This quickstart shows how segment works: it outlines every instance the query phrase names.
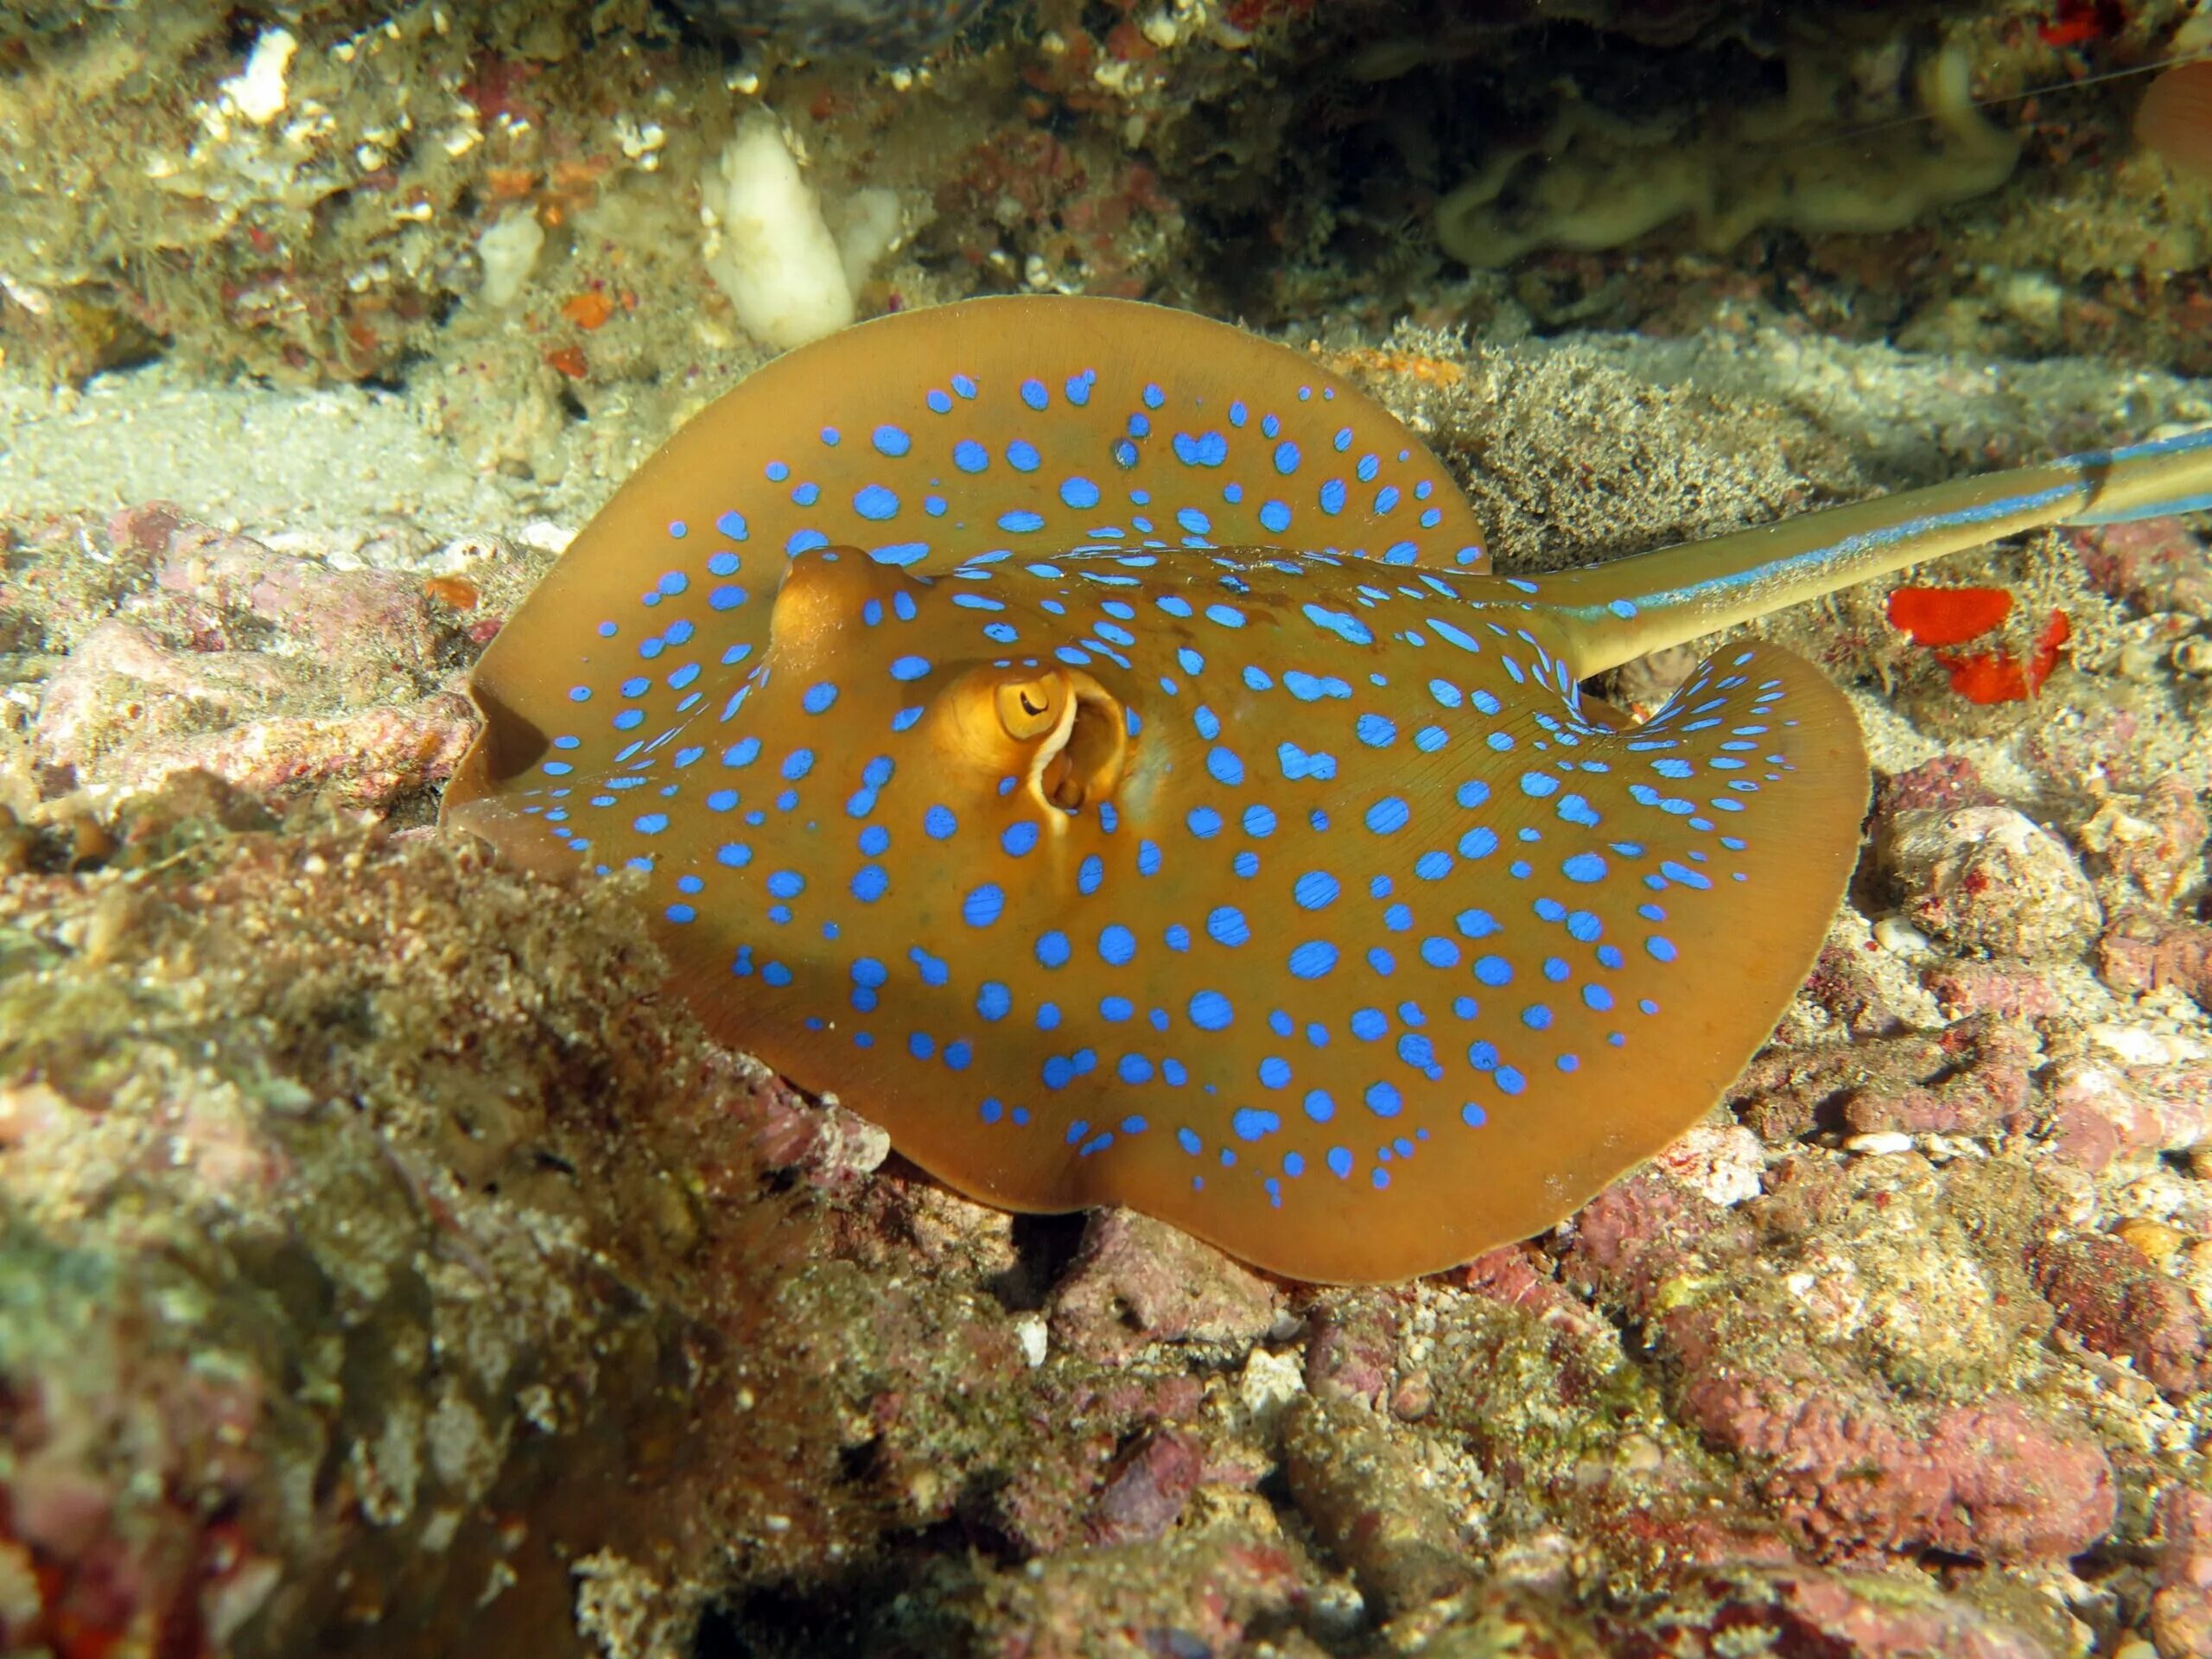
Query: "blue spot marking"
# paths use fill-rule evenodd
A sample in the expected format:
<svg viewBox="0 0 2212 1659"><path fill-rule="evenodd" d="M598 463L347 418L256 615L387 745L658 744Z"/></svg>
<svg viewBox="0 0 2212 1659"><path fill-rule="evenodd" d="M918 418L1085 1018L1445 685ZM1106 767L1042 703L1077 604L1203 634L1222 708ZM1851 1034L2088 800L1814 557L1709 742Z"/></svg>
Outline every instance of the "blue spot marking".
<svg viewBox="0 0 2212 1659"><path fill-rule="evenodd" d="M1475 976L1484 984L1497 988L1510 983L1513 977L1512 965L1504 958L1496 955L1487 955L1478 959L1474 965Z"/></svg>
<svg viewBox="0 0 2212 1659"><path fill-rule="evenodd" d="M1586 884L1602 880L1607 874L1607 866L1602 856L1592 852L1583 852L1572 856L1563 861L1560 868L1563 874L1572 881Z"/></svg>
<svg viewBox="0 0 2212 1659"><path fill-rule="evenodd" d="M839 687L833 683L821 682L810 686L802 696L802 707L808 715L819 715L828 711L836 702L839 692Z"/></svg>
<svg viewBox="0 0 2212 1659"><path fill-rule="evenodd" d="M1334 756L1323 752L1307 753L1287 740L1278 748L1278 761L1286 779L1295 781L1310 778L1325 780L1335 779L1338 764Z"/></svg>
<svg viewBox="0 0 2212 1659"><path fill-rule="evenodd" d="M1370 712L1360 715L1356 723L1356 732L1360 741L1367 747L1379 748L1387 747L1395 741L1398 730L1394 721L1381 715Z"/></svg>
<svg viewBox="0 0 2212 1659"><path fill-rule="evenodd" d="M1238 946L1250 940L1251 930L1243 912L1235 906L1224 906L1212 910L1207 917L1206 930L1210 937L1217 943L1225 946Z"/></svg>
<svg viewBox="0 0 2212 1659"><path fill-rule="evenodd" d="M897 494L880 485L869 484L856 492L852 503L854 510L864 518L878 522L894 518L899 510L900 504Z"/></svg>
<svg viewBox="0 0 2212 1659"><path fill-rule="evenodd" d="M1377 836L1392 834L1404 828L1409 820L1409 807L1402 798L1392 796L1381 798L1369 807L1363 817L1366 827Z"/></svg>
<svg viewBox="0 0 2212 1659"><path fill-rule="evenodd" d="M1241 759L1233 752L1224 747L1216 747L1210 751L1207 759L1207 770L1215 781L1232 787L1243 782L1244 770Z"/></svg>
<svg viewBox="0 0 2212 1659"><path fill-rule="evenodd" d="M931 672L931 664L929 659L918 656L906 655L896 658L890 665L889 672L893 679L903 683L914 681Z"/></svg>
<svg viewBox="0 0 2212 1659"><path fill-rule="evenodd" d="M1233 1114L1231 1122L1232 1129L1238 1138L1249 1141L1257 1141L1281 1128L1281 1119L1277 1114L1255 1108L1240 1108Z"/></svg>
<svg viewBox="0 0 2212 1659"><path fill-rule="evenodd" d="M1324 977L1332 970L1338 962L1338 952L1335 945L1325 941L1312 940L1301 944L1292 950L1287 963L1287 969L1294 977L1308 980Z"/></svg>
<svg viewBox="0 0 2212 1659"><path fill-rule="evenodd" d="M670 820L665 813L650 813L639 817L633 820L632 827L638 833L645 835L655 835L664 832L668 827Z"/></svg>
<svg viewBox="0 0 2212 1659"><path fill-rule="evenodd" d="M1195 436L1185 433L1177 433L1172 441L1172 449L1177 459L1185 466L1218 467L1226 461L1229 447L1224 435L1211 431Z"/></svg>
<svg viewBox="0 0 2212 1659"><path fill-rule="evenodd" d="M1055 929L1039 937L1034 948L1036 957L1041 964L1049 969L1057 969L1065 965L1071 957L1071 949L1065 934Z"/></svg>
<svg viewBox="0 0 2212 1659"><path fill-rule="evenodd" d="M1102 930L1097 941L1098 954L1103 961L1113 966L1125 965L1135 957L1136 947L1135 937L1130 929L1119 924L1113 924Z"/></svg>
<svg viewBox="0 0 2212 1659"><path fill-rule="evenodd" d="M989 466L989 455L983 445L971 439L964 439L956 444L953 452L954 465L962 472L971 474L982 473Z"/></svg>
<svg viewBox="0 0 2212 1659"><path fill-rule="evenodd" d="M1217 991L1208 989L1197 993L1189 1000L1186 1013L1192 1024L1203 1030L1217 1031L1228 1027L1234 1020L1233 1006L1226 996Z"/></svg>
<svg viewBox="0 0 2212 1659"><path fill-rule="evenodd" d="M986 883L970 891L963 901L963 918L972 927L988 926L999 918L1005 906L1005 893L997 885Z"/></svg>
<svg viewBox="0 0 2212 1659"><path fill-rule="evenodd" d="M1370 631L1355 617L1347 613L1332 612L1315 603L1310 602L1302 607L1303 614L1316 626L1337 635L1350 644L1364 645L1372 643L1373 636Z"/></svg>
<svg viewBox="0 0 2212 1659"><path fill-rule="evenodd" d="M1402 1109L1403 1103L1399 1092L1389 1082L1378 1080L1369 1086L1363 1096L1364 1103L1376 1116L1388 1119L1397 1116Z"/></svg>

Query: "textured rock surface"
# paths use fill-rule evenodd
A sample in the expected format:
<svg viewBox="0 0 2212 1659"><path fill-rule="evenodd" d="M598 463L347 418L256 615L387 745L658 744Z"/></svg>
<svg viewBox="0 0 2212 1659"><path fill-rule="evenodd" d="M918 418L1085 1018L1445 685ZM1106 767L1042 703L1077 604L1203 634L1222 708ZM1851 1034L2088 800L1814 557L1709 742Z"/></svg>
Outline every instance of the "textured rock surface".
<svg viewBox="0 0 2212 1659"><path fill-rule="evenodd" d="M1548 4L1483 35L1338 0L1063 9L912 80L711 50L644 5L385 9L320 0L293 20L292 111L329 94L330 126L188 147L268 30L261 11L175 7L166 85L103 53L151 7L0 20L0 124L119 67L98 98L140 259L88 265L73 232L0 299L9 358L75 372L115 352L167 351L168 369L55 394L0 381L0 1644L85 1658L416 1649L530 1654L1476 1655L2182 1656L2212 1643L2204 1458L2212 1258L2203 794L2212 749L2201 534L2172 519L2037 538L1942 567L2073 619L2071 655L2032 702L1973 706L1885 620L1883 583L1765 624L1853 690L1876 756L1875 850L1777 1038L1707 1122L1559 1230L1420 1283L1350 1291L1273 1282L1137 1217L1007 1217L950 1194L889 1154L858 1099L827 1109L697 1039L620 899L519 880L429 834L436 787L467 728L459 678L573 528L677 418L753 359L702 283L694 179L760 77L827 193L887 184L913 232L865 308L1022 284L1190 298L1296 325L1421 428L1467 484L1509 569L1553 568L2212 410L2212 395L2144 365L1912 356L1832 338L2100 352L2164 338L2202 361L2202 289L2150 159L2122 154L2125 84L2041 104L2018 194L1878 241L1766 242L1734 264L1667 241L1468 278L1421 246L1420 217L1460 162L1561 96L1513 53L1571 36L1600 103L1610 41L1738 84L1781 73L1729 5ZM1997 90L2075 68L2041 31L2099 9L2018 6L1961 20ZM72 116L0 213L0 238L63 221ZM545 234L511 309L484 295L483 232L518 213ZM296 402L178 378L217 362L290 378L405 378ZM372 167L354 153L392 86L433 87L413 137ZM2171 8L2128 7L2131 54L2159 50ZM1858 65L1859 96L1907 73L1896 39ZM1528 332L1640 318L1669 338ZM318 458L271 493L265 451ZM1655 695L1684 664L1655 662L1625 694Z"/></svg>

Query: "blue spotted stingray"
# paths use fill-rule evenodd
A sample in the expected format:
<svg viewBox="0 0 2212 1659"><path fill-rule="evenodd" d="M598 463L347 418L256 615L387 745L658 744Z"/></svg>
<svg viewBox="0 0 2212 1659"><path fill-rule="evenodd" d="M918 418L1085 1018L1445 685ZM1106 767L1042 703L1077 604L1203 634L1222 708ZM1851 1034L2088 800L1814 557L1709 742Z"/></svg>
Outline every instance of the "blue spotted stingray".
<svg viewBox="0 0 2212 1659"><path fill-rule="evenodd" d="M2212 505L2212 433L2202 432L1910 493L1540 580L1493 575L1468 506L1438 461L1383 409L1306 358L1199 318L1126 302L1046 297L973 302L874 321L779 359L687 426L626 485L498 637L472 682L486 724L448 794L448 815L535 868L637 874L676 984L714 1033L887 1125L899 1151L964 1192L1017 1211L1128 1204L1287 1275L1382 1281L1440 1268L1548 1226L1703 1115L1762 1041L1807 972L1856 857L1868 772L1841 693L1800 658L1763 642L1726 643L1641 725L1582 691L1582 681L1630 658L1936 554L2031 528Z"/></svg>

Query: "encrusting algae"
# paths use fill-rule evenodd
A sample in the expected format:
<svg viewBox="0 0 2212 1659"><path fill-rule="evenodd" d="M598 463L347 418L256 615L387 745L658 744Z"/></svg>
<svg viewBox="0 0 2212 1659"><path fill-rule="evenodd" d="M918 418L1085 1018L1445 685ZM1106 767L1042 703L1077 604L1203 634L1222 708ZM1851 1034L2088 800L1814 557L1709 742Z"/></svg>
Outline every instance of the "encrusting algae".
<svg viewBox="0 0 2212 1659"><path fill-rule="evenodd" d="M2176 0L1907 10L1574 0L1517 10L1278 0L1025 10L838 0L864 35L969 26L925 61L798 60L799 35L725 41L674 4L71 8L42 1L0 20L0 129L30 133L0 253L0 1647L73 1659L413 1650L636 1659L755 1653L1822 1655L2165 1659L2211 1650L2212 925L2205 918L2212 582L2200 521L2164 517L2052 527L1694 639L1776 554L1814 556L1819 588L1907 515L2080 512L2075 471L1904 491L2147 434L2107 481L2182 457L2205 420L2211 200L2156 130L2152 76L2204 45ZM1732 115L1835 108L1912 167L1954 141L1910 113L1928 66L1963 54L2008 183L1883 235L1765 227L1715 254L1687 214L1626 245L1471 270L1435 246L1436 203L1576 105L1713 162ZM822 216L895 197L898 246L839 285L863 315L1023 289L1146 296L1274 334L1297 353L1155 309L1116 355L1036 368L1055 331L1001 327L975 360L796 381L872 342L960 336L976 308L867 327L767 371L677 441L721 454L677 543L652 469L556 559L668 431L761 362L707 264L726 225L714 164L747 116L772 117ZM1012 1215L892 1155L931 1114L962 1149L1039 1147L1054 1204L1134 1197L1142 1157L1260 1238L1337 1192L1370 1211L1378 1274L1429 1170L1546 1101L1560 1144L1633 1096L1672 1101L1656 1148L1522 1243L1359 1288L1275 1279L1135 1209ZM1713 1108L1656 1064L1591 1102L1609 1031L1656 1054L1714 957L1690 925L1755 884L1806 971L1749 1062L1712 1052ZM1695 713L1746 652L1835 722L1836 755L1733 792ZM638 665L555 678L539 750L509 713L485 745L523 770L470 804L535 871L429 822L479 723L466 693L602 650L599 620ZM1872 805L1840 909L1753 830L1834 793L1839 884L1865 791L1840 763L1864 744ZM630 755L613 807L527 814L698 694L693 737ZM1359 585L1325 550L1435 537L1442 555ZM609 579L557 645L542 626L580 568ZM1006 416L972 474L931 434ZM729 789L707 869L668 856ZM1579 680L1605 639L1684 641ZM1188 404L1226 364L1246 424ZM1418 42L1388 83L1357 79L1383 36ZM734 1034L838 1101L807 1097L723 1042ZM1033 1122L982 1121L1011 1071ZM207 382L231 365L321 391Z"/></svg>

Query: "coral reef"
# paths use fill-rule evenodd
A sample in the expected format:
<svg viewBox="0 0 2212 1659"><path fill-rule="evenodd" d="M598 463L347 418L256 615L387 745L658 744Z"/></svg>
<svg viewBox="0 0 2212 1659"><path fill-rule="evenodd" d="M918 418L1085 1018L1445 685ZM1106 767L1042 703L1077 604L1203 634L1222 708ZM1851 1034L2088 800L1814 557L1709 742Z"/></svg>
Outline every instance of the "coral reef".
<svg viewBox="0 0 2212 1659"><path fill-rule="evenodd" d="M856 55L874 60L904 61L927 56L988 10L988 0L677 0L677 10L707 31L740 37L765 36L802 57Z"/></svg>
<svg viewBox="0 0 2212 1659"><path fill-rule="evenodd" d="M2191 1173L2212 1072L2201 980L2205 802L2184 779L2085 781L2049 715L1937 754L1879 721L1876 852L1809 987L1722 1113L1548 1237L1415 1285L1355 1293L1272 1283L1140 1217L1011 1221L921 1181L844 1109L805 1103L700 1039L656 982L619 887L559 894L413 831L446 749L371 742L378 719L444 732L441 698L560 538L493 537L374 562L275 546L155 506L14 530L1 613L16 672L38 690L8 740L0 988L10 1354L40 1409L10 1419L0 1484L25 1594L0 1604L20 1642L188 1627L208 1651L292 1652L410 1628L554 1650L672 1654L698 1642L804 1650L1459 1652L1536 1631L1548 1652L1616 1652L1670 1630L1697 1653L1741 1630L1845 1653L2063 1654L2135 1631L2177 1656L2204 1618L2190 1556L2212 1273L2212 1208ZM1501 554L1541 565L1591 524L1646 540L1854 483L1812 420L1801 450L1830 480L1727 461L1757 405L1658 390L1589 353L1415 340L1338 352L1453 455L1504 526ZM1620 498L1547 524L1526 473L1581 422L1676 448L1674 468L1619 467ZM2158 529L2074 573L2059 599L2117 631L2171 602ZM2169 658L2095 648L2053 683L2085 714L2138 683L2179 696ZM1858 637L1808 632L1846 674L1910 659L1870 601ZM117 1452L94 1426L142 1408L166 1427ZM124 1309L171 1309L149 1337Z"/></svg>
<svg viewBox="0 0 2212 1659"><path fill-rule="evenodd" d="M2212 572L2202 517L2065 531L1898 576L1897 585L2011 595L1986 632L1929 644L1885 583L1762 625L1849 688L1877 766L1866 857L1806 988L1726 1099L1665 1154L1542 1236L1416 1283L1350 1291L1273 1281L1131 1213L1009 1217L938 1187L891 1154L862 1101L810 1101L702 1039L662 982L623 891L525 879L427 828L469 719L461 677L582 519L681 418L762 359L711 272L702 189L742 119L772 115L830 232L850 202L899 245L847 289L857 315L1014 287L1147 296L1247 316L1375 389L1452 467L1508 570L1538 572L2211 415L2211 197L2128 138L2139 79L2093 80L2205 44L2179 0L1763 7L1741 0L1250 0L777 7L632 1L40 4L0 10L0 120L14 166L0 209L0 1649L78 1658L391 1651L549 1655L1628 1656L2177 1659L2212 1651ZM1465 219L1535 232L1543 197L1649 161L1636 208L1711 204L1618 245L1539 247L1472 271L1437 243L1439 205L1489 161L1502 181ZM2011 163L2002 186L1874 234L1773 200L1784 174L1866 185L1859 152L1816 153L1815 107L1897 128L1868 146L1919 188ZM2069 632L2028 696L1978 701L1958 661L2031 663L2054 613ZM1606 692L1649 708L1695 662L1680 652L1624 668Z"/></svg>
<svg viewBox="0 0 2212 1659"><path fill-rule="evenodd" d="M1507 265L1535 248L1611 249L1682 216L1691 219L1699 244L1723 253L1755 229L1778 223L1804 233L1896 232L1917 220L1931 207L1971 199L2003 186L2018 160L2018 141L1974 107L1964 50L1950 48L1923 67L1916 91L1927 120L1891 123L1859 142L1832 142L1837 129L1868 124L1837 107L1847 70L1802 47L1789 55L1787 93L1775 105L1728 113L1716 130L1688 136L1662 124L1639 126L1569 100L1535 142L1503 150L1437 204L1437 237L1445 252L1477 269ZM1524 183L1516 175L1540 156L1538 175Z"/></svg>

